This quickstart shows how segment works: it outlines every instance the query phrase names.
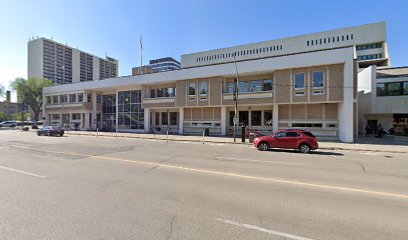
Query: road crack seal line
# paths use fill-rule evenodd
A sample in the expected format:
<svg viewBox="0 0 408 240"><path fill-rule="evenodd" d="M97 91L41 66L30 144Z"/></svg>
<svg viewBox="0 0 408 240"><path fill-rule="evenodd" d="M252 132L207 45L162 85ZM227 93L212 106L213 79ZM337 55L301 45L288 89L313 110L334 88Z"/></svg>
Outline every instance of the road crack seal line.
<svg viewBox="0 0 408 240"><path fill-rule="evenodd" d="M171 221L170 226L170 232L167 238L167 240L169 240L171 238L173 231L173 226L175 219L176 215L174 214Z"/></svg>
<svg viewBox="0 0 408 240"><path fill-rule="evenodd" d="M222 172L203 169L187 167L175 165L163 164L143 161L135 160L131 160L105 156L88 155L84 154L56 151L46 150L27 147L19 146L7 145L12 147L37 151L59 154L77 156L82 156L95 159L108 160L127 163L143 165L152 166L157 166L170 169L174 169L200 173L239 178L254 180L277 183L290 185L320 189L333 190L345 192L349 192L372 195L376 195L385 197L389 197L402 199L406 201L408 200L408 194L387 192L383 192L379 191L366 189L328 185L290 180L275 178L261 177L241 174L230 172Z"/></svg>
<svg viewBox="0 0 408 240"><path fill-rule="evenodd" d="M142 173L145 174L146 174L156 169L159 165L156 165L152 167L153 168L148 169ZM157 163L160 164L161 164L166 162L174 158L168 158L163 160L159 162Z"/></svg>

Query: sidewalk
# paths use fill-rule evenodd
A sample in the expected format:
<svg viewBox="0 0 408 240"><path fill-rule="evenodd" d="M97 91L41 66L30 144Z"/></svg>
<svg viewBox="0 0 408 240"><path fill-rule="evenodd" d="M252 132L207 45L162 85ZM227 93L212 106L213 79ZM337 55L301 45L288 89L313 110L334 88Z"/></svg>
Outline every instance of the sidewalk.
<svg viewBox="0 0 408 240"><path fill-rule="evenodd" d="M331 150L343 150L366 151L380 152L403 153L408 153L408 139L403 138L385 137L380 139L365 137L360 137L357 143L346 143L338 142L320 141L319 144L320 149ZM194 142L214 143L235 144L242 144L240 138L237 138L237 142L234 142L232 137L218 137L212 136L208 137L183 135L168 135L133 133L122 133L108 132L100 132L74 131L67 131L66 135L79 135L104 137L121 138L155 139L160 140ZM247 139L246 144L249 144Z"/></svg>

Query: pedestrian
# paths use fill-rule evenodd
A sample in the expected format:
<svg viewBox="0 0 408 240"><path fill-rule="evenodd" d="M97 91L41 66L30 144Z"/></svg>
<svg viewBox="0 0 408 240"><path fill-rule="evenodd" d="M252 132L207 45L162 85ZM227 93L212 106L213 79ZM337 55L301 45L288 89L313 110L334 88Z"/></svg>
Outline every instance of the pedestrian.
<svg viewBox="0 0 408 240"><path fill-rule="evenodd" d="M367 125L365 128L365 132L366 136L370 136L369 135L371 132L371 128Z"/></svg>
<svg viewBox="0 0 408 240"><path fill-rule="evenodd" d="M379 124L377 128L377 136L378 138L382 138L382 137L385 132L382 126L382 124Z"/></svg>

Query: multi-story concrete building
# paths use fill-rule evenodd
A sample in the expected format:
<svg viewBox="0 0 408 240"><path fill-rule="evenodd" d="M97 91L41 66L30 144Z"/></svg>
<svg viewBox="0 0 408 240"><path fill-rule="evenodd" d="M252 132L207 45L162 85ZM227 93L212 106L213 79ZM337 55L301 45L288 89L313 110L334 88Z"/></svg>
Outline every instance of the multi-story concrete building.
<svg viewBox="0 0 408 240"><path fill-rule="evenodd" d="M142 132L167 131L180 134L201 134L207 127L212 135L232 135L235 102L233 96L234 78L238 78L238 122L253 130L272 131L288 128L302 128L311 130L318 136L349 142L353 142L357 132L357 77L358 67L370 63L389 64L384 23L378 23L333 31L218 50L182 55L182 69L141 75L108 79L104 81L88 82L45 88L43 92L46 100L44 111L48 124L63 125L77 123L81 129L114 129L124 132ZM364 53L355 46L363 46L372 43L380 43L383 54L381 58L357 61Z"/></svg>
<svg viewBox="0 0 408 240"><path fill-rule="evenodd" d="M93 55L43 37L28 41L28 78L35 77L48 78L58 84L62 84L75 83L87 81L100 80L108 78L114 78L118 76L118 60L108 57L104 59Z"/></svg>
<svg viewBox="0 0 408 240"><path fill-rule="evenodd" d="M389 66L391 65L386 35L386 22L376 23L310 34L268 41L233 47L219 49L189 54L181 55L181 67L186 68L218 64L238 61L242 61L282 56L307 52L321 51L343 47L353 47L356 51L356 55L358 62L358 67L363 68L371 65L384 66Z"/></svg>
<svg viewBox="0 0 408 240"><path fill-rule="evenodd" d="M359 111L359 130L362 135L365 131L367 125L371 131L374 131L380 123L386 131L392 128L396 135L408 136L408 67L381 67L371 66L358 73L359 83L358 107Z"/></svg>
<svg viewBox="0 0 408 240"><path fill-rule="evenodd" d="M142 72L140 67L136 67L132 68L132 75L147 74L155 72L159 72L177 70L181 68L180 62L171 57L167 57L165 58L155 59L149 61L149 64L142 67Z"/></svg>

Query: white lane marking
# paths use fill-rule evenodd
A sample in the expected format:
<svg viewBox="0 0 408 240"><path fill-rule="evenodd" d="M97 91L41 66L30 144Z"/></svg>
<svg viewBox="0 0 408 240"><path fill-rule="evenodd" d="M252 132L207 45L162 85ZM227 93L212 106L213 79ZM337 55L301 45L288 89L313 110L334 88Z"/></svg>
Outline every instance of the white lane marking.
<svg viewBox="0 0 408 240"><path fill-rule="evenodd" d="M379 153L375 152L361 152L358 154L371 155L379 155Z"/></svg>
<svg viewBox="0 0 408 240"><path fill-rule="evenodd" d="M214 220L226 223L227 224L233 225L244 228L255 230L266 233L278 236L296 240L314 240L312 239L303 237L286 233L272 230L267 229L253 225L240 223L226 219L216 218Z"/></svg>
<svg viewBox="0 0 408 240"><path fill-rule="evenodd" d="M40 175L36 174L21 170L10 168L5 166L1 166L0 164L0 169L8 170L14 172L28 175L40 178L45 178L45 176Z"/></svg>
<svg viewBox="0 0 408 240"><path fill-rule="evenodd" d="M281 164L292 165L296 165L303 166L307 164L304 164L294 163L284 162L280 162L264 160L260 160L246 159L239 158L223 157L215 157L218 159L225 159L229 160L244 161L259 162L268 163Z"/></svg>

